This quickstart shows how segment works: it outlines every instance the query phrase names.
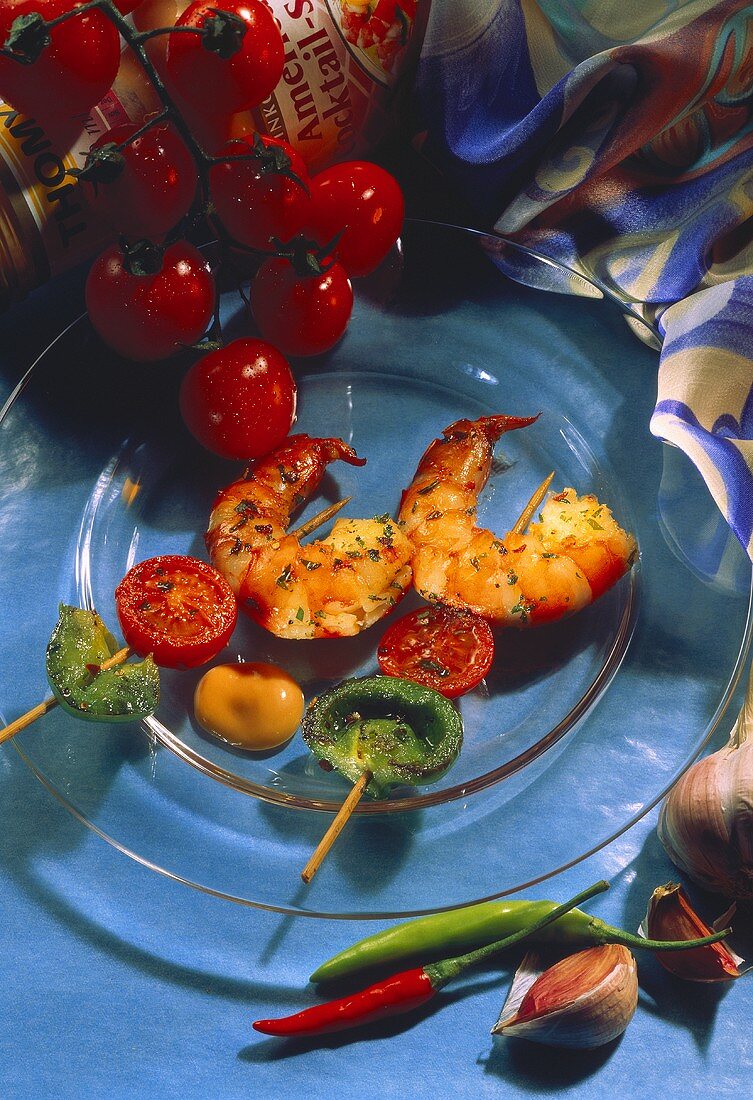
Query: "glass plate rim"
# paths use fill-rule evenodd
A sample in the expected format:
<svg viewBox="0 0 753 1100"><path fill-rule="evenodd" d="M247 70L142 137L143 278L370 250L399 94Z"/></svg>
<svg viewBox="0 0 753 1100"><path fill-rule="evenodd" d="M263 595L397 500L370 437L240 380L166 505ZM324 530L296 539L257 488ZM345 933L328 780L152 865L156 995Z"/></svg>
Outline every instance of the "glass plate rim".
<svg viewBox="0 0 753 1100"><path fill-rule="evenodd" d="M70 814L117 851L168 879L214 897L247 907L286 915L331 920L377 920L404 919L462 908L518 893L553 878L596 854L627 832L661 802L675 783L700 756L719 728L739 684L750 650L753 637L753 569L750 575L745 623L736 658L719 701L692 754L678 768L660 792L621 826L587 850L555 868L514 887L457 904L407 910L343 912L332 912L256 901L213 888L158 865L122 843L91 821L43 774L14 740L13 748L38 781ZM617 305L627 319L636 316L625 302L590 278L547 256L495 232L438 220L407 218L406 224L436 227L474 236L497 239L526 254L591 285L601 298L606 298ZM43 348L17 382L0 408L1 427L42 361L59 342L89 314L83 310ZM621 622L631 635L635 620L635 582L632 582ZM590 689L601 693L618 669L625 650L606 676L606 667ZM658 330L642 317L637 317L641 324L660 340ZM311 805L313 809L331 812L330 807Z"/></svg>

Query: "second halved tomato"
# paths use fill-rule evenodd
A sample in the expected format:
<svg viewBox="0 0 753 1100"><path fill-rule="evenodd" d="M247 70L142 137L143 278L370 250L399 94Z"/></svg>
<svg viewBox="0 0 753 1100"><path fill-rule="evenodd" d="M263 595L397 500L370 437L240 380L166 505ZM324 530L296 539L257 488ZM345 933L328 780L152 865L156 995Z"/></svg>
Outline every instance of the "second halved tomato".
<svg viewBox="0 0 753 1100"><path fill-rule="evenodd" d="M468 611L452 609L443 605L431 605L410 613L393 623L384 633L377 652L379 667L384 674L409 679L451 698L465 694L477 686L489 671L494 657L494 640L489 623Z"/></svg>

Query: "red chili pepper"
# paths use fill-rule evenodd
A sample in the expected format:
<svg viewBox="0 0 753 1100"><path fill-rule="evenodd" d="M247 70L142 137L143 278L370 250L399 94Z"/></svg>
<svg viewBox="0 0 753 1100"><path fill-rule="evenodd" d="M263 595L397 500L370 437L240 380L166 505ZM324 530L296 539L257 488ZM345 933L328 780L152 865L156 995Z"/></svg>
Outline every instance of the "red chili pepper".
<svg viewBox="0 0 753 1100"><path fill-rule="evenodd" d="M275 1036L313 1036L361 1025L392 1015L408 1012L428 1001L442 986L467 968L509 947L544 927L584 901L608 888L608 883L601 881L528 927L492 944L463 955L401 972L349 996L307 1009L287 1017L255 1021L252 1026L258 1031Z"/></svg>
<svg viewBox="0 0 753 1100"><path fill-rule="evenodd" d="M324 1034L375 1021L387 1016L408 1012L420 1006L432 997L436 991L429 975L424 968L414 968L392 976L355 994L304 1010L288 1017L257 1021L252 1025L257 1031L276 1036L300 1036Z"/></svg>

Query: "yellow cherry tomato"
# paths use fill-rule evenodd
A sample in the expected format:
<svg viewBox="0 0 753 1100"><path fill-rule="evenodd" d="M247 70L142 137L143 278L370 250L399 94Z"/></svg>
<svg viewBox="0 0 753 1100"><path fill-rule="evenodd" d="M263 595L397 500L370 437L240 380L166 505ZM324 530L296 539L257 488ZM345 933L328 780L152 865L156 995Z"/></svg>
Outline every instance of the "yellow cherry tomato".
<svg viewBox="0 0 753 1100"><path fill-rule="evenodd" d="M232 745L254 751L265 751L280 746L294 734L300 723L304 708L304 698L300 687L283 669L269 663L239 663L214 666L203 675L195 690L194 707L196 720L204 729Z"/></svg>

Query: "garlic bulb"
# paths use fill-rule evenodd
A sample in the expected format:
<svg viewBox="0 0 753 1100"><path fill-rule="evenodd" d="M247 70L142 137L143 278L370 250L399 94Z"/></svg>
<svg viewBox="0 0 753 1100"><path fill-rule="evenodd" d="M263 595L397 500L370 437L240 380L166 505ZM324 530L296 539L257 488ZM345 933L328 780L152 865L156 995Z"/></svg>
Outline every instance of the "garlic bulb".
<svg viewBox="0 0 753 1100"><path fill-rule="evenodd" d="M710 935L711 930L693 909L681 886L676 883L669 883L655 889L649 901L647 913L640 931L646 938L657 939L690 940ZM744 961L722 941L702 947L676 952L656 951L656 957L668 971L685 980L704 982L729 981L741 976L740 964ZM733 915L729 912L724 919Z"/></svg>
<svg viewBox="0 0 753 1100"><path fill-rule="evenodd" d="M527 954L517 972L498 1022L492 1030L493 1035L517 1036L548 1045L578 1049L590 1049L607 1043L623 1033L636 1009L638 997L637 968L632 954L622 945L611 944L587 949L566 957L542 972L541 957L533 952Z"/></svg>
<svg viewBox="0 0 753 1100"><path fill-rule="evenodd" d="M670 859L686 874L704 888L738 900L753 900L753 675L749 682L745 701L727 744L724 748L696 762L677 782L664 802L658 825L658 835Z"/></svg>

